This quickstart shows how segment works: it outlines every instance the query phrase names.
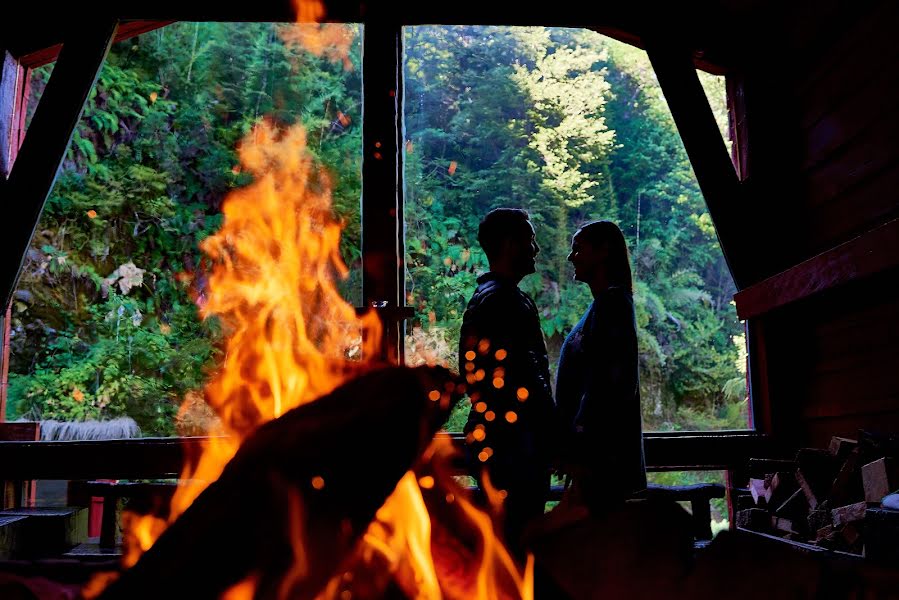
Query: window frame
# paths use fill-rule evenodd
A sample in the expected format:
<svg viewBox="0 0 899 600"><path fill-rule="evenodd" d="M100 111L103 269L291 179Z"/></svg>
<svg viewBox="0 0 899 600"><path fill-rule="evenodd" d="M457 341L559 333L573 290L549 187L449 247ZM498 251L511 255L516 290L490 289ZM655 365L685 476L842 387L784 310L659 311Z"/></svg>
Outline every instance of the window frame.
<svg viewBox="0 0 899 600"><path fill-rule="evenodd" d="M404 178L402 145L403 127L403 22L361 19L360 23L363 37L363 154L361 211L362 221L363 298L365 307L375 307L384 321L385 353L382 358L396 364L403 364L403 325L412 312L405 304L405 246L403 204ZM769 447L770 413L764 367L764 344L758 328L747 320L748 368L751 429L737 431L644 433L647 467L652 470L691 470L745 468L746 457L764 455ZM60 448L57 455L43 442L28 442L27 447L0 449L4 455L21 450L20 458L0 459L0 464L19 464L30 469L58 471L45 462L73 450L73 445ZM173 449L172 440L142 441L139 453L154 465L145 470L170 472L169 463L176 459L180 467L181 452ZM21 57L17 62L28 78L30 69L53 61L59 45ZM91 461L90 456L107 459L115 447L131 447L135 442L92 442L81 460ZM141 26L119 32L116 41L169 24L175 21L140 21ZM100 476L97 469L77 467L74 461L66 461L69 475ZM6 116L12 124L25 113L26 97ZM745 158L745 135L734 140L733 153ZM732 109L739 86L727 83L728 103ZM743 115L732 116L733 122L742 122ZM757 395L764 399L764 406L754 401ZM8 326L9 318L2 318L3 328ZM3 347L4 357L8 349L8 341ZM703 190L704 201L709 205L709 199ZM157 456L152 449L162 447ZM634 39L622 39L633 45Z"/></svg>

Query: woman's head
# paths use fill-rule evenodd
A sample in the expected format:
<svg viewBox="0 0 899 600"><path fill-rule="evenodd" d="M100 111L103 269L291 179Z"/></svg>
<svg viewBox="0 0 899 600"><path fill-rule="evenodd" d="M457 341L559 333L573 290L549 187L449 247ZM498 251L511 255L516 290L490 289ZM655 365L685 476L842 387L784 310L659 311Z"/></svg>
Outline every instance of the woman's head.
<svg viewBox="0 0 899 600"><path fill-rule="evenodd" d="M575 267L575 279L590 284L601 283L605 285L622 287L632 292L632 281L630 263L625 239L619 227L611 221L594 221L581 226L572 238L572 250L568 257Z"/></svg>

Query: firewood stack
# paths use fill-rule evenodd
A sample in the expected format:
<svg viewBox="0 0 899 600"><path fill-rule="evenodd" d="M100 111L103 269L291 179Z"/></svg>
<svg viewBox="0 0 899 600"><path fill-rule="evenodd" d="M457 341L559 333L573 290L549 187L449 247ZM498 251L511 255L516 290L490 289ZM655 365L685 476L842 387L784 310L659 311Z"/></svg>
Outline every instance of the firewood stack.
<svg viewBox="0 0 899 600"><path fill-rule="evenodd" d="M883 503L885 497L899 490L899 437L878 435L861 431L857 440L839 437L832 438L829 449L805 448L799 450L794 460L750 459L748 492L737 497L736 524L740 528L779 536L789 540L811 544L827 549L862 555L877 560L899 564L899 511L887 507L891 502Z"/></svg>

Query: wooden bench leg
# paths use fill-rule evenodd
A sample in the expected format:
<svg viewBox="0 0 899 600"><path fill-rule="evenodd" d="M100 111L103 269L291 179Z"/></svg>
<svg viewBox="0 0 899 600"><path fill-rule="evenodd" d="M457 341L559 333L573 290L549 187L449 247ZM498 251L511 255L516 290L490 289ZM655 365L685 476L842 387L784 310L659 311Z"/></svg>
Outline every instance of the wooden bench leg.
<svg viewBox="0 0 899 600"><path fill-rule="evenodd" d="M712 540L710 502L706 499L691 500L692 517L694 532L694 538L697 540Z"/></svg>
<svg viewBox="0 0 899 600"><path fill-rule="evenodd" d="M104 497L99 546L105 549L113 549L115 546L117 530L117 510L118 498L113 495L108 495Z"/></svg>

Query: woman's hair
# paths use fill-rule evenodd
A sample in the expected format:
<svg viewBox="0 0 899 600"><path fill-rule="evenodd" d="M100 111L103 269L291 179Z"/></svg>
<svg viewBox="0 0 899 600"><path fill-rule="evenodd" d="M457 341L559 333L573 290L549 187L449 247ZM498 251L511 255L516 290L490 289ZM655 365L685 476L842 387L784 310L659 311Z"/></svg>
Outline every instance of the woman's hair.
<svg viewBox="0 0 899 600"><path fill-rule="evenodd" d="M610 284L626 289L629 293L633 293L633 284L628 249L623 233L615 223L605 220L591 222L581 226L579 230L581 240L595 247L605 246L608 250L607 261L607 275Z"/></svg>

